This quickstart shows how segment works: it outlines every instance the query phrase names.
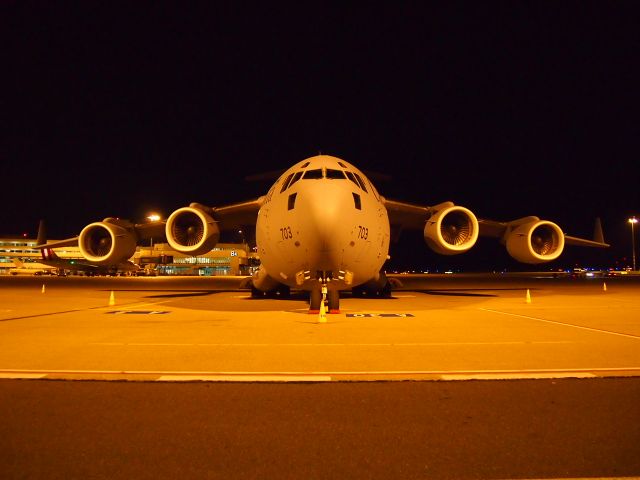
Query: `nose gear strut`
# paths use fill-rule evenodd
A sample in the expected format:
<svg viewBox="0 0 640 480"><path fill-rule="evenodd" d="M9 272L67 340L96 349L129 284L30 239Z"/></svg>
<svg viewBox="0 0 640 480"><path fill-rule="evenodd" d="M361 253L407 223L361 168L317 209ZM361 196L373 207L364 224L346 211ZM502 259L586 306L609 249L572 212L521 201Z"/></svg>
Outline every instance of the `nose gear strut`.
<svg viewBox="0 0 640 480"><path fill-rule="evenodd" d="M333 314L340 314L339 303L340 299L339 294L339 290L335 289L330 289L328 286L331 281L331 272L318 272L319 288L312 289L310 293L310 299L309 314L320 314L322 305L328 303L328 313Z"/></svg>

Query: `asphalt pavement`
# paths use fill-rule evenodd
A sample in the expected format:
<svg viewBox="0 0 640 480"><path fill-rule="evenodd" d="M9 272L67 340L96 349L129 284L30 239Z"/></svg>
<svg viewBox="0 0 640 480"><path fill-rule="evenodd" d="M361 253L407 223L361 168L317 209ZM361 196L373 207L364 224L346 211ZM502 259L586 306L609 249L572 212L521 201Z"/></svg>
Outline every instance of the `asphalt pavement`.
<svg viewBox="0 0 640 480"><path fill-rule="evenodd" d="M324 479L328 478L413 479L600 478L640 476L640 378L633 378L438 382L375 382L294 384L180 383L0 380L0 477L4 479L142 479L175 478L188 479Z"/></svg>

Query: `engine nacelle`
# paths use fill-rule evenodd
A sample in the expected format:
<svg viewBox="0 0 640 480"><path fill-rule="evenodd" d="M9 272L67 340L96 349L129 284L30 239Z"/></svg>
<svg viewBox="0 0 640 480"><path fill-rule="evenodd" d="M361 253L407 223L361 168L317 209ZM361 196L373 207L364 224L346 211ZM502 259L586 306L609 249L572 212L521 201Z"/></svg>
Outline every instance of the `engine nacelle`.
<svg viewBox="0 0 640 480"><path fill-rule="evenodd" d="M262 264L251 278L251 282L253 287L258 290L264 292L272 291L278 287L281 284L266 273L266 270Z"/></svg>
<svg viewBox="0 0 640 480"><path fill-rule="evenodd" d="M181 208L173 212L167 220L165 230L167 241L173 249L181 253L195 256L209 252L218 242L220 237L220 231L216 221L203 209L193 204L188 207Z"/></svg>
<svg viewBox="0 0 640 480"><path fill-rule="evenodd" d="M134 255L137 243L137 238L135 233L128 222L124 222L116 219L108 218L101 222L97 222L89 224L81 231L78 242L81 254L89 261L98 265L114 265L125 261Z"/></svg>
<svg viewBox="0 0 640 480"><path fill-rule="evenodd" d="M459 254L468 251L476 243L479 232L479 226L476 216L467 208L451 205L436 212L426 223L424 230L424 237L425 241L430 248L437 253L447 255Z"/></svg>
<svg viewBox="0 0 640 480"><path fill-rule="evenodd" d="M562 252L564 248L564 234L558 225L549 221L539 220L535 220L518 226L508 234L506 241L506 245L509 255L519 262L533 264L541 263L555 260Z"/></svg>

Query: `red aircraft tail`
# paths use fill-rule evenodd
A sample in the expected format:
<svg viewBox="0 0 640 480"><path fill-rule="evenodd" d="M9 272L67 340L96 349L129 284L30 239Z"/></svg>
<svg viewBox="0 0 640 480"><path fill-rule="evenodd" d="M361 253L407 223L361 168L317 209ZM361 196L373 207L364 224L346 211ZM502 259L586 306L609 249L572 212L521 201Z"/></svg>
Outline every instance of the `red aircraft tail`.
<svg viewBox="0 0 640 480"><path fill-rule="evenodd" d="M37 245L41 245L46 244L46 229L45 225L44 220L40 220L38 230ZM50 248L41 248L41 256L43 260L51 261L52 260L58 260L59 258L55 252Z"/></svg>

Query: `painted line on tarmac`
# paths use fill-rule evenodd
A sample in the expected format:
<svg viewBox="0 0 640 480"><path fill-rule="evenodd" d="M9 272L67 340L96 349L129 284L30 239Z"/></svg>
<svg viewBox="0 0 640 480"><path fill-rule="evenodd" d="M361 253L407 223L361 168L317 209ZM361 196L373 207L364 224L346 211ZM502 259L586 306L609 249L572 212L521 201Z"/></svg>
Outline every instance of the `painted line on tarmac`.
<svg viewBox="0 0 640 480"><path fill-rule="evenodd" d="M510 341L506 342L428 342L422 343L418 342L404 343L134 343L112 342L96 342L87 344L94 346L185 346L208 347L419 347L442 346L484 346L507 345L525 345L570 344L577 343L573 341Z"/></svg>
<svg viewBox="0 0 640 480"><path fill-rule="evenodd" d="M479 380L516 380L586 378L629 377L640 377L640 367L621 368L567 369L496 370L460 371L352 371L306 372L299 371L283 372L233 371L165 371L89 370L17 370L0 369L0 379L92 380L109 381L196 382L329 382L352 381L366 382L375 381L448 381Z"/></svg>
<svg viewBox="0 0 640 480"><path fill-rule="evenodd" d="M109 308L113 310L114 306L103 305L99 306L89 307L83 308L60 311L46 312L42 313L9 318L0 319L0 322L19 320L50 316L62 314L83 312L86 311L106 309ZM138 308L144 306L153 305L166 302L147 303L139 304L136 302L126 303L118 304L119 307L131 307Z"/></svg>
<svg viewBox="0 0 640 480"><path fill-rule="evenodd" d="M582 372L566 372L548 373L540 372L538 373L489 373L467 374L445 374L440 376L442 380L498 380L521 379L542 379L565 378L596 378L597 374Z"/></svg>
<svg viewBox="0 0 640 480"><path fill-rule="evenodd" d="M48 375L45 373L32 373L34 374L28 373L22 373L16 372L18 373L0 373L0 379L41 379L46 377Z"/></svg>
<svg viewBox="0 0 640 480"><path fill-rule="evenodd" d="M163 382L190 382L194 381L217 382L329 382L333 380L330 376L312 375L205 375L201 376L191 375L164 375L155 380Z"/></svg>
<svg viewBox="0 0 640 480"><path fill-rule="evenodd" d="M589 327L582 326L569 323L550 320L540 318L526 315L512 313L495 310L491 309L483 308L479 308L479 310L505 315L512 316L534 320L558 325L567 326L575 328L601 333L605 333L607 334L640 340L640 336L637 335L627 334L617 332Z"/></svg>
<svg viewBox="0 0 640 480"><path fill-rule="evenodd" d="M630 476L618 477L609 476L607 477L569 477L538 477L534 478L514 479L496 479L499 480L640 480L640 476Z"/></svg>

